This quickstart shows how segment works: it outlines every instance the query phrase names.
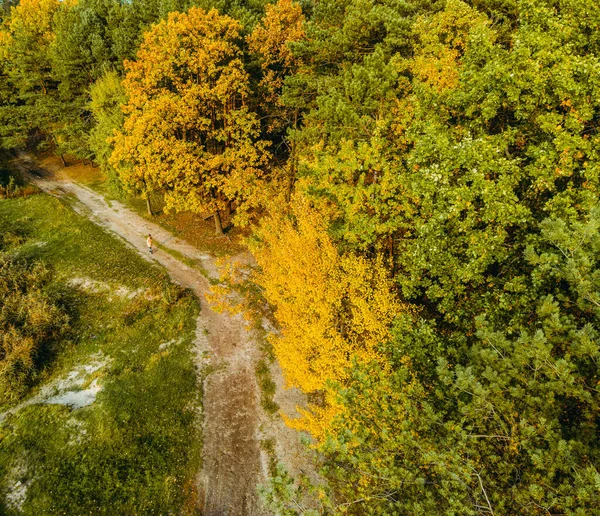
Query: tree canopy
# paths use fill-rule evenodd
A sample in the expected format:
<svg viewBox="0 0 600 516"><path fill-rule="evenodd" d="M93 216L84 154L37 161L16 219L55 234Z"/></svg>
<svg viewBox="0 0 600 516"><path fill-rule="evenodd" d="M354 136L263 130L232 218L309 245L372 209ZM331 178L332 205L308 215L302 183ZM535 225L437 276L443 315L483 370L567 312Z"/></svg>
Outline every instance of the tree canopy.
<svg viewBox="0 0 600 516"><path fill-rule="evenodd" d="M242 216L253 199L252 193L262 174L261 166L267 158L266 144L258 140L259 128L257 117L245 106L249 91L249 78L244 69L238 44L240 26L238 22L213 10L207 12L199 8L191 8L186 14L172 14L146 34L135 61L127 61L124 87L129 100L125 108L126 118L122 133L117 134L113 159L123 170L122 177L125 183L141 189L164 188L167 207L201 213L215 211L216 230L220 233L219 213L234 201Z"/></svg>
<svg viewBox="0 0 600 516"><path fill-rule="evenodd" d="M600 3L596 0L339 0L258 2L81 0L77 3L43 0L4 4L0 34L0 137L4 149L36 144L94 160L130 193L162 195L168 209L214 215L216 232L222 231L221 217L249 227L248 243L256 262L249 276L278 329L269 339L288 384L302 389L311 399L298 418L288 413L287 423L311 432L328 481L319 498L321 514L565 514L575 516L594 514L600 504L599 331L600 132ZM302 512L279 491L269 498L282 515Z"/></svg>

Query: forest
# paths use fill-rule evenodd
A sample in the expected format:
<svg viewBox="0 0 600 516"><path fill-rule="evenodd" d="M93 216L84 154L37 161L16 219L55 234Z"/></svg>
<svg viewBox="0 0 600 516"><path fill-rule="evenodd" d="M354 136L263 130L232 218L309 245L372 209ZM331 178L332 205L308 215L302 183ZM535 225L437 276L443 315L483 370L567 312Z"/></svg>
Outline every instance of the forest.
<svg viewBox="0 0 600 516"><path fill-rule="evenodd" d="M288 384L306 393L311 404L285 423L310 435L328 485L318 486L319 514L439 515L593 515L600 510L600 2L591 0L224 0L3 0L0 33L0 147L6 152L24 148L88 162L104 171L115 193L144 199L151 214L158 195L166 210L211 216L216 235L241 227L255 262L243 270L229 270L228 288L244 287L248 298L243 309L268 312L277 330L268 338ZM269 495L279 514L302 514L295 501L303 488L281 475L274 480ZM46 324L48 332L60 333L65 323L58 315Z"/></svg>

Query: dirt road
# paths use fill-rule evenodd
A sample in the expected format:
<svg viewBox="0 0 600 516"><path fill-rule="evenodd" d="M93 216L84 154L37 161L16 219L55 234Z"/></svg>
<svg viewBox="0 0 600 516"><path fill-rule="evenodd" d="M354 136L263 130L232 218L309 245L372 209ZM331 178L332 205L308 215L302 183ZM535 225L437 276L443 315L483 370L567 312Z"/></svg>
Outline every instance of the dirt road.
<svg viewBox="0 0 600 516"><path fill-rule="evenodd" d="M255 375L255 365L259 357L258 346L246 329L242 318L213 312L203 297L211 285L200 271L190 267L160 249L150 256L144 239L150 232L155 241L172 249L191 259L199 260L210 276L216 276L216 268L211 257L173 236L159 226L144 219L117 201L108 203L103 197L89 189L67 180L58 180L50 172L38 169L29 156L21 155L14 163L42 190L53 195L71 194L77 199L74 208L89 217L93 221L118 235L147 259L160 263L169 273L173 280L196 293L201 303L201 313L197 322L195 349L199 370L211 370L203 385L204 426L203 467L198 478L198 508L205 516L258 515L269 514L262 506L257 493L257 486L266 480L266 460L260 446L261 422L266 419L259 402L260 394Z"/></svg>

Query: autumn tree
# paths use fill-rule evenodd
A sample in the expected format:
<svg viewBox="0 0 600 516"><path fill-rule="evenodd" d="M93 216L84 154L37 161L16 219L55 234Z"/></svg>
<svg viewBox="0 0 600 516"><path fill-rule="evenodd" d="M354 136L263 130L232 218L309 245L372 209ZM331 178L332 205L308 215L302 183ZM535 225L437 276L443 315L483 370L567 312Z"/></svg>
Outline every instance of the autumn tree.
<svg viewBox="0 0 600 516"><path fill-rule="evenodd" d="M297 127L298 111L285 105L281 97L286 77L296 73L301 63L291 50L290 45L301 40L305 37L304 26L306 21L299 4L295 3L291 0L280 0L277 4L267 5L265 16L247 38L250 52L257 56L262 72L262 76L259 83L261 103L269 118L267 125L269 132L275 132L284 127ZM264 102L270 107L265 110Z"/></svg>
<svg viewBox="0 0 600 516"><path fill-rule="evenodd" d="M40 92L46 95L54 85L49 50L54 39L53 28L53 17L61 4L56 0L26 0L21 2L16 6L11 8L10 15L5 21L3 29L3 56L10 66L10 70L14 75L21 74L20 80L16 84L22 94Z"/></svg>
<svg viewBox="0 0 600 516"><path fill-rule="evenodd" d="M288 131L297 130L301 111L298 106L284 104L283 91L285 79L297 72L301 64L300 60L293 53L290 45L303 39L305 35L304 26L306 21L300 5L290 0L280 0L276 5L266 5L266 15L247 38L250 52L257 56L262 72L258 87L257 97L267 133L277 141L282 141L287 149L287 153L283 153L287 158L287 174L285 189L285 199L289 202L296 175L297 163L295 138L289 138Z"/></svg>
<svg viewBox="0 0 600 516"><path fill-rule="evenodd" d="M239 46L239 23L212 10L208 12L193 7L186 14L174 13L147 33L138 53L137 61L127 62L124 86L129 99L125 109L126 118L123 131L116 136L112 163L120 166L123 183L146 194L153 189L164 189L167 208L203 213L214 212L216 233L221 233L221 211L230 209L233 202L240 222L246 220L250 209L255 205L258 185L262 175L261 168L267 157L266 144L258 140L259 125L256 115L247 109L248 75L244 69Z"/></svg>
<svg viewBox="0 0 600 516"><path fill-rule="evenodd" d="M55 144L58 143L56 133L60 126L57 96L58 84L52 73L51 46L54 39L53 24L54 14L62 7L58 0L26 0L10 8L10 16L4 20L0 37L0 48L3 64L4 79L12 93L6 100L2 110L10 128L8 145L25 142L32 134L43 140L45 135L49 135ZM67 9L68 3L61 8Z"/></svg>
<svg viewBox="0 0 600 516"><path fill-rule="evenodd" d="M369 257L384 249L393 260L390 269L403 301L415 310L397 315L389 332L392 337L374 347L380 359L350 367L337 392L338 412L319 436L332 493L327 501L332 510L354 514L590 514L598 505L598 420L598 337L596 268L598 176L598 67L600 45L593 29L600 21L598 10L582 0L517 2L518 10L503 2L450 0L441 5L413 2L402 21L387 2L320 2L306 32L307 68L288 84L303 85L308 109L301 132L299 191L329 215L324 229L337 251Z"/></svg>
<svg viewBox="0 0 600 516"><path fill-rule="evenodd" d="M263 220L255 235L254 254L261 272L258 280L263 288L265 299L275 307L275 317L281 329L281 335L273 337L274 350L289 385L301 388L305 393L322 393L327 399L323 405L311 407L300 425L311 430L316 437L323 437L329 420L335 412L335 396L330 393L328 382L344 382L353 363L365 364L378 360L377 345L388 339L391 322L400 310L384 264L380 258L370 260L351 254L341 255L327 233L327 216L311 206L307 199L299 196L292 202L292 216L275 214Z"/></svg>

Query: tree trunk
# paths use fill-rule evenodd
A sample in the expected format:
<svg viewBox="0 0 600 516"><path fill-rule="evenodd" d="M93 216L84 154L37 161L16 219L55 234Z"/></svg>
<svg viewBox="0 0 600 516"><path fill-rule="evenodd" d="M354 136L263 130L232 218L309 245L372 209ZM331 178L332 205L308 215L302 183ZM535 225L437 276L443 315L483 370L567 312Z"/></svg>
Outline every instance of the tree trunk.
<svg viewBox="0 0 600 516"><path fill-rule="evenodd" d="M152 216L154 216L153 215L150 198L150 194L148 193L147 192L145 197L146 199L147 210L149 215Z"/></svg>
<svg viewBox="0 0 600 516"><path fill-rule="evenodd" d="M394 247L394 236L392 233L388 238L388 249L390 260L392 277L395 277L396 273L396 264L394 254L395 250Z"/></svg>
<svg viewBox="0 0 600 516"><path fill-rule="evenodd" d="M51 136L53 141L55 145L55 151L57 151L59 150L59 146L58 141L54 133L51 133ZM59 153L60 158L64 167L66 168L67 167L67 163L62 153Z"/></svg>
<svg viewBox="0 0 600 516"><path fill-rule="evenodd" d="M285 197L285 202L290 203L292 195L294 185L295 181L295 178L293 174L289 174L291 175L288 178L288 183L286 188Z"/></svg>
<svg viewBox="0 0 600 516"><path fill-rule="evenodd" d="M213 215L214 220L215 224L215 231L216 235L223 235L223 231L220 213L219 214L219 210L216 210Z"/></svg>

